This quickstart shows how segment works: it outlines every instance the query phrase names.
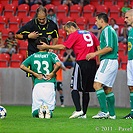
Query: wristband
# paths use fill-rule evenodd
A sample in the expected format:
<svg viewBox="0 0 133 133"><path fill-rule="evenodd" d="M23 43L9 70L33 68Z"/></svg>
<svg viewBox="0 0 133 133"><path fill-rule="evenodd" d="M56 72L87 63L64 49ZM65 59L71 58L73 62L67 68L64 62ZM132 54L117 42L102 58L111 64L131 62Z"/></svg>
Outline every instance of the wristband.
<svg viewBox="0 0 133 133"><path fill-rule="evenodd" d="M24 34L23 37L24 40L28 39L28 34Z"/></svg>

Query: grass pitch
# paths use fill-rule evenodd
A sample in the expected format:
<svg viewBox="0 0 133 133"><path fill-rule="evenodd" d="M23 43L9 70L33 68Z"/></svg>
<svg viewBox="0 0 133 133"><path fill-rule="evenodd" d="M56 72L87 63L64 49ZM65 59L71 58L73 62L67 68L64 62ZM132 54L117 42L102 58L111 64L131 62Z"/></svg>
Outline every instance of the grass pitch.
<svg viewBox="0 0 133 133"><path fill-rule="evenodd" d="M124 116L129 113L130 109L121 108L117 108L116 111L117 118L116 120L104 119L92 119L91 117L99 112L99 108L88 108L87 117L87 119L80 119L76 118L74 119L69 119L69 117L72 113L74 111L74 107L64 107L66 108L56 107L56 108L54 112L53 117L52 119L45 119L33 118L31 115L31 106L3 106L6 108L7 112L7 117L4 119L0 119L0 133L105 133L109 132L118 133L122 133L120 132L126 133L133 132L133 120L129 119L131 120L120 119Z"/></svg>

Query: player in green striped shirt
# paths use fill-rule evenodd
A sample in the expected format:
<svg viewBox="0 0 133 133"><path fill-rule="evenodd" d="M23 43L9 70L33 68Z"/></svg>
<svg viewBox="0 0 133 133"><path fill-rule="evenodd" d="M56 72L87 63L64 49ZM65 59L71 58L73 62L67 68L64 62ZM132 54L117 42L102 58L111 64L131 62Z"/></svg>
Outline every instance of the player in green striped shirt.
<svg viewBox="0 0 133 133"><path fill-rule="evenodd" d="M96 115L95 115L91 118L97 119L101 118L105 118L116 119L115 110L114 103L115 105L115 99L114 94L112 90L112 87L114 83L117 74L118 68L118 54L117 56L118 50L118 39L117 35L115 31L108 23L108 18L107 14L103 13L101 13L96 16L96 24L99 29L101 29L100 40L100 50L97 51L92 53L87 54L86 59L91 60L89 59L96 57L94 56L100 55L100 65L96 73L94 81L94 87L96 91L96 93L100 106L100 112ZM108 107L107 109L106 104L107 102Z"/></svg>
<svg viewBox="0 0 133 133"><path fill-rule="evenodd" d="M126 119L133 119L133 9L132 9L128 11L127 11L125 15L125 22L132 27L129 32L128 35L128 56L127 71L127 83L130 93L130 102L131 110L129 114L124 117Z"/></svg>
<svg viewBox="0 0 133 133"><path fill-rule="evenodd" d="M53 110L54 110L55 106L55 81L56 83L55 75L56 73L59 69L61 65L60 61L58 57L55 53L51 52L49 52L46 50L40 50L40 51L31 55L25 60L22 63L20 67L20 68L26 72L31 73L32 75L34 86L32 93L32 113L33 117L46 118L51 118ZM41 41L46 43L44 38L43 37L38 39L39 40L38 42L40 45L40 41ZM32 66L31 67L29 70L28 66Z"/></svg>

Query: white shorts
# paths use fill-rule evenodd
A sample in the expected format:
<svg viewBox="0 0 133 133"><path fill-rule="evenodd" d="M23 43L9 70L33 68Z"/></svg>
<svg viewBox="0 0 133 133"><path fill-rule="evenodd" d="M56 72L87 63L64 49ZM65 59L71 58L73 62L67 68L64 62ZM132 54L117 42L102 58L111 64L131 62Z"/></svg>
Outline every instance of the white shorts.
<svg viewBox="0 0 133 133"><path fill-rule="evenodd" d="M56 95L55 91L55 87L54 83L50 83L46 82L48 83L39 83L34 86L32 94L32 113L36 110L40 108L41 105L44 105L42 106L47 105L49 109L50 110L54 110L55 106L55 101L56 103L55 98L55 93Z"/></svg>
<svg viewBox="0 0 133 133"><path fill-rule="evenodd" d="M114 83L118 70L118 62L117 60L105 59L103 60L102 60L98 69L96 73L94 81L97 82L102 83L104 85L108 87L112 87Z"/></svg>
<svg viewBox="0 0 133 133"><path fill-rule="evenodd" d="M133 60L128 60L127 67L127 85L129 86L133 86Z"/></svg>

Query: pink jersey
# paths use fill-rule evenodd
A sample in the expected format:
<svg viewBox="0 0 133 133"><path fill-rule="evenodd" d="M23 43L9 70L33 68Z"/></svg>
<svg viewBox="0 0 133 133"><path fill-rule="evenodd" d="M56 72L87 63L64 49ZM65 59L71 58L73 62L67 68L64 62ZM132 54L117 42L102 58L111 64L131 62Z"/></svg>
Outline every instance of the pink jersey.
<svg viewBox="0 0 133 133"><path fill-rule="evenodd" d="M97 50L97 46L99 46L99 41L96 36L92 33L88 31L82 30L79 30L75 31L76 32L70 34L67 39L63 44L68 48L72 48L76 56L76 60L78 61L80 60L84 60L86 59L86 55L89 53L94 52ZM95 57L94 59L96 59Z"/></svg>

